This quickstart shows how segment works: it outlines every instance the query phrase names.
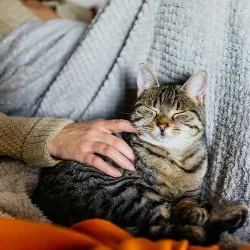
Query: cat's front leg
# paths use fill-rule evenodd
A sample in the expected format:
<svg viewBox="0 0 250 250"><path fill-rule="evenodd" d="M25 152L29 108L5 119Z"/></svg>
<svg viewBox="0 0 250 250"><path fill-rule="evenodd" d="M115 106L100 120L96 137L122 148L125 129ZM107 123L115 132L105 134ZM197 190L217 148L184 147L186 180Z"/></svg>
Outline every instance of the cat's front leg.
<svg viewBox="0 0 250 250"><path fill-rule="evenodd" d="M208 210L204 207L200 206L196 201L188 198L185 198L181 200L174 206L173 211L175 217L185 224L197 225L201 226L205 224L207 221L209 217L209 215Z"/></svg>

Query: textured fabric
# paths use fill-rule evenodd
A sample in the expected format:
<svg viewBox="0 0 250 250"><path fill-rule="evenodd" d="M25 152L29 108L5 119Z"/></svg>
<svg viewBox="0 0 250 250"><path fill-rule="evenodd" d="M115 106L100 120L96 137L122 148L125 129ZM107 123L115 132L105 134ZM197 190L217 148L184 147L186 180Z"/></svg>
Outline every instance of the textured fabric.
<svg viewBox="0 0 250 250"><path fill-rule="evenodd" d="M28 166L26 165L47 167L56 165L60 161L51 157L48 150L48 147L50 143L61 130L72 121L68 119L40 118L9 117L0 112L0 185L0 217L14 217L39 221L49 222L48 221L37 207L33 205L29 196L31 195L37 184L38 178L38 169L26 167ZM16 159L24 161L25 163L18 161L11 160L2 156L7 156Z"/></svg>
<svg viewBox="0 0 250 250"><path fill-rule="evenodd" d="M168 250L219 250L219 247L215 245L208 247L190 246L186 240L178 242L168 239L155 242L144 238L134 238L126 232L118 227L107 221L95 219L86 221L75 225L72 229L68 229L39 223L33 223L25 221L5 219L0 219L0 228L1 232L0 237L1 245L4 246L4 250L25 250L29 249L42 250L46 249L55 250L126 250L157 250L161 249ZM250 246L243 249L245 250L249 250Z"/></svg>
<svg viewBox="0 0 250 250"><path fill-rule="evenodd" d="M3 114L0 114L0 156L6 156L11 157L15 159L22 160L28 165L37 166L54 166L60 162L50 156L48 148L50 143L61 130L72 121L67 119L39 118L9 117Z"/></svg>
<svg viewBox="0 0 250 250"><path fill-rule="evenodd" d="M24 142L22 150L23 154L22 158L27 165L38 166L54 166L60 162L51 157L48 147L51 142L56 136L64 127L73 122L70 120L64 119L44 118L40 118L35 124L29 133ZM35 119L33 118L26 118L26 123L30 119Z"/></svg>
<svg viewBox="0 0 250 250"><path fill-rule="evenodd" d="M50 89L52 83L57 77L59 73L71 55L76 45L86 28L86 24L71 21L61 20L44 22L39 21L29 24L25 24L16 30L12 32L4 39L0 43L0 111L9 115L26 116L33 116L39 106L44 94ZM60 110L68 107L68 102L66 99L64 105L58 108ZM69 86L66 82L67 88L69 95L71 91ZM52 102L50 109L55 105ZM57 96L60 97L59 91Z"/></svg>
<svg viewBox="0 0 250 250"><path fill-rule="evenodd" d="M34 205L32 203L29 197L32 193L36 187L38 179L38 169L31 167L30 168L24 165L23 163L16 160L12 160L5 157L1 157L0 160L0 217L2 218L11 217L27 219L38 221L49 222L44 216L42 212Z"/></svg>
<svg viewBox="0 0 250 250"><path fill-rule="evenodd" d="M250 103L250 62L249 58L250 44L250 0L206 0L202 1L188 0L111 0L87 30L79 23L57 21L25 25L8 36L0 45L0 110L13 115L67 117L77 120L93 119L99 117L107 118L116 117L120 113L130 111L131 100L136 97L136 73L139 63L144 62L149 64L162 82L183 82L197 70L205 70L209 77L209 84L206 96L207 124L207 141L210 160L208 172L204 184L204 198L210 198L216 205L225 200L242 202L250 206L249 178L250 164L250 131L249 127L250 117L249 107ZM248 220L244 227L237 232L243 239L249 239L250 224Z"/></svg>

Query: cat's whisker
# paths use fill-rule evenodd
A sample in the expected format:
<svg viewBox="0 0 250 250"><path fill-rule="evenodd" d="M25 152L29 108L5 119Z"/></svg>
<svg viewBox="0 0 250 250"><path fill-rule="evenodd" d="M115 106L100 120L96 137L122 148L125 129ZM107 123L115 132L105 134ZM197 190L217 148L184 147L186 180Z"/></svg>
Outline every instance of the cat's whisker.
<svg viewBox="0 0 250 250"><path fill-rule="evenodd" d="M174 131L178 131L187 132L188 134L189 131L188 130L180 129L171 129Z"/></svg>

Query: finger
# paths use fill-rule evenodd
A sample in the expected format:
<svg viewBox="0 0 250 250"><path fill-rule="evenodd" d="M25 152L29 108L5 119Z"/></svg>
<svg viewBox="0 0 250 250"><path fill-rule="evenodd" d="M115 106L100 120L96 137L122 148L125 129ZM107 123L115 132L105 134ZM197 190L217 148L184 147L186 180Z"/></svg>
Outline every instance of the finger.
<svg viewBox="0 0 250 250"><path fill-rule="evenodd" d="M123 155L113 147L109 145L104 143L96 142L91 145L92 147L92 151L95 153L97 153L107 157L112 160L119 166L122 168L127 169L125 170L135 171L134 165Z"/></svg>
<svg viewBox="0 0 250 250"><path fill-rule="evenodd" d="M126 157L128 159L132 162L134 162L135 158L133 151L129 145L122 139L110 134L106 133L102 133L95 141L101 142L109 145L113 147Z"/></svg>
<svg viewBox="0 0 250 250"><path fill-rule="evenodd" d="M125 120L119 119L121 120L109 120L104 123L104 130L106 130L106 132L113 133L124 132L139 133L140 131L134 127L130 121L126 120Z"/></svg>
<svg viewBox="0 0 250 250"><path fill-rule="evenodd" d="M93 154L87 153L84 156L83 161L87 164L96 168L110 176L115 177L119 177L121 176L121 172L115 168L108 164L103 160L99 157Z"/></svg>

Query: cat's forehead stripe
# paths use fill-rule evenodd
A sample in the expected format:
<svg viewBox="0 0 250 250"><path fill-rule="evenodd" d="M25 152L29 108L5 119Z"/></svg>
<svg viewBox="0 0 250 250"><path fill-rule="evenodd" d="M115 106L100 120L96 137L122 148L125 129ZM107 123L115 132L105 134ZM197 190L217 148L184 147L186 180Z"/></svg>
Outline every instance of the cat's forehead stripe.
<svg viewBox="0 0 250 250"><path fill-rule="evenodd" d="M164 86L164 87L158 96L158 98L157 99L160 104L159 106L161 106L165 109L172 109L175 105L176 107L176 102L177 92L175 88L171 86Z"/></svg>

